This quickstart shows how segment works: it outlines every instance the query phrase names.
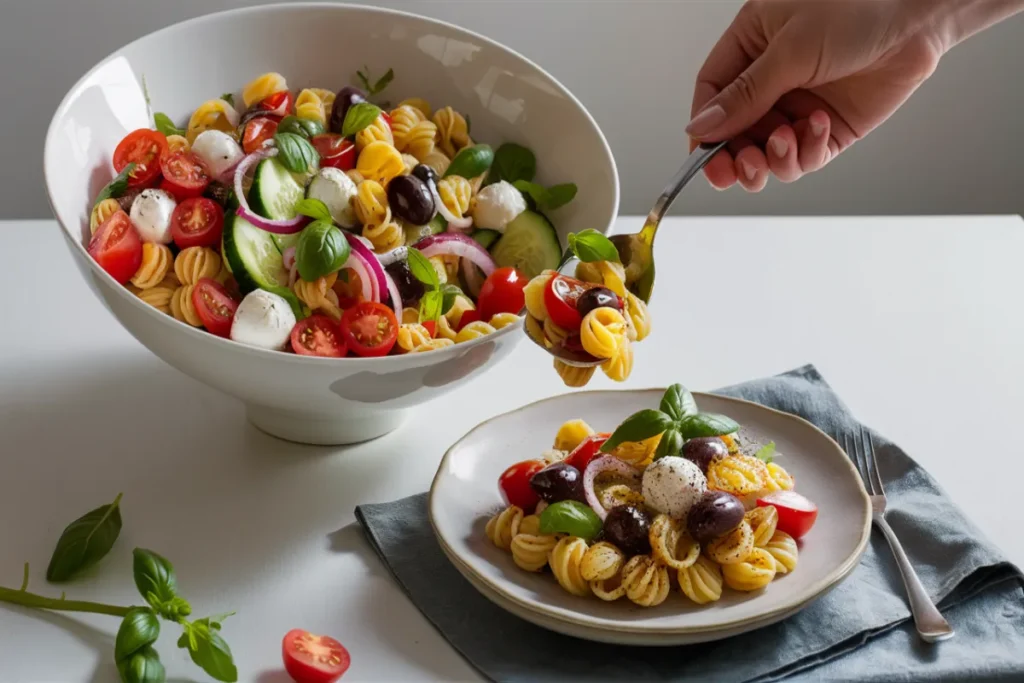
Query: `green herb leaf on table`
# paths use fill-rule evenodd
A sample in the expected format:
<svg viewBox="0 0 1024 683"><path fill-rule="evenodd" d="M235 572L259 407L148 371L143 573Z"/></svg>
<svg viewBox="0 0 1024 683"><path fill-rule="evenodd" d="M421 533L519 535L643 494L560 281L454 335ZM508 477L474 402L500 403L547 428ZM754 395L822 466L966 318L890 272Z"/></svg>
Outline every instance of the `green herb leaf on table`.
<svg viewBox="0 0 1024 683"><path fill-rule="evenodd" d="M166 672L157 652L151 645L139 650L127 659L117 663L117 667L122 683L166 683Z"/></svg>
<svg viewBox="0 0 1024 683"><path fill-rule="evenodd" d="M277 132L294 133L310 141L314 136L324 133L325 129L322 123L317 120L297 117L292 115L287 115L278 125Z"/></svg>
<svg viewBox="0 0 1024 683"><path fill-rule="evenodd" d="M445 315L451 310L455 303L458 296L463 294L462 290L454 284L447 283L441 286L442 300L442 304L440 314Z"/></svg>
<svg viewBox="0 0 1024 683"><path fill-rule="evenodd" d="M166 136L176 135L185 136L186 130L176 127L170 117L161 112L156 112L154 115L154 121L156 130Z"/></svg>
<svg viewBox="0 0 1024 683"><path fill-rule="evenodd" d="M719 436L732 433L738 430L739 426L736 422L724 415L698 412L698 413L685 417L679 424L680 431L685 439Z"/></svg>
<svg viewBox="0 0 1024 683"><path fill-rule="evenodd" d="M294 133L279 132L275 134L274 139L278 152L276 157L285 168L294 173L313 173L319 168L319 154L310 142L303 137Z"/></svg>
<svg viewBox="0 0 1024 683"><path fill-rule="evenodd" d="M129 177L136 165L133 161L127 165L112 181L102 188L96 198L93 206L109 198L119 198L124 194L127 188Z"/></svg>
<svg viewBox="0 0 1024 683"><path fill-rule="evenodd" d="M230 648L216 628L211 628L207 621L201 620L193 623L182 622L184 632L177 642L178 647L188 650L191 659L209 675L216 680L228 683L234 683L238 676L237 671Z"/></svg>
<svg viewBox="0 0 1024 683"><path fill-rule="evenodd" d="M159 636L160 630L160 625L156 615L150 608L133 608L123 619L118 630L115 641L115 661L119 663L130 658L136 652L155 643Z"/></svg>
<svg viewBox="0 0 1024 683"><path fill-rule="evenodd" d="M655 452L654 459L656 459L667 456L676 456L680 455L684 441L681 432L674 426L665 430Z"/></svg>
<svg viewBox="0 0 1024 683"><path fill-rule="evenodd" d="M602 521L594 511L589 506L574 500L564 500L552 504L545 508L540 516L540 531L544 534L564 533L580 537L587 541L591 540L602 530Z"/></svg>
<svg viewBox="0 0 1024 683"><path fill-rule="evenodd" d="M109 552L117 539L122 526L119 504L122 496L120 492L112 503L98 507L74 521L65 528L59 539L50 561L46 574L47 581L62 582L68 580L81 571L95 564Z"/></svg>
<svg viewBox="0 0 1024 683"><path fill-rule="evenodd" d="M536 158L531 150L515 143L505 143L498 148L494 155L489 182L504 180L513 184L518 180L532 181L536 173Z"/></svg>
<svg viewBox="0 0 1024 683"><path fill-rule="evenodd" d="M323 221L332 222L332 218L328 208L323 201L315 198L303 198L298 201L295 206L296 213L306 216L318 221Z"/></svg>
<svg viewBox="0 0 1024 683"><path fill-rule="evenodd" d="M300 234L296 246L296 263L300 277L307 282L311 282L320 277L339 270L349 258L350 246L343 233L329 220L316 220L305 227Z"/></svg>
<svg viewBox="0 0 1024 683"><path fill-rule="evenodd" d="M223 621L230 617L235 615L235 612L227 612L206 617L196 620L192 623L197 624L205 624L213 629L221 630Z"/></svg>
<svg viewBox="0 0 1024 683"><path fill-rule="evenodd" d="M776 444L772 441L761 448L755 453L755 457L767 463L772 463L776 449Z"/></svg>
<svg viewBox="0 0 1024 683"><path fill-rule="evenodd" d="M673 422L669 416L658 410L650 409L644 409L628 417L624 422L620 424L602 446L601 451L608 453L621 443L628 442L638 442L655 436L662 433L672 426Z"/></svg>
<svg viewBox="0 0 1024 683"><path fill-rule="evenodd" d="M342 128L342 136L347 137L352 136L371 125L379 117L382 112L381 108L369 102L361 102L351 106L348 110L345 117Z"/></svg>
<svg viewBox="0 0 1024 683"><path fill-rule="evenodd" d="M411 274L418 280L429 288L435 289L439 287L440 283L438 274L427 257L422 254L418 249L411 247L407 249L407 261Z"/></svg>
<svg viewBox="0 0 1024 683"><path fill-rule="evenodd" d="M224 93L219 97L233 107L235 106L234 97L233 93Z"/></svg>
<svg viewBox="0 0 1024 683"><path fill-rule="evenodd" d="M155 610L160 611L165 604L170 604L177 595L177 586L175 572L170 562L157 553L141 548L134 548L133 553L133 578L138 591Z"/></svg>
<svg viewBox="0 0 1024 683"><path fill-rule="evenodd" d="M568 237L569 248L581 262L609 261L619 262L619 255L613 243L604 235L592 229L587 229L577 233L570 233Z"/></svg>
<svg viewBox="0 0 1024 683"><path fill-rule="evenodd" d="M485 144L478 144L473 146L463 148L456 154L451 163L444 173L445 177L454 175L469 179L475 178L488 171L491 167L495 157L494 152L490 146Z"/></svg>
<svg viewBox="0 0 1024 683"><path fill-rule="evenodd" d="M356 74L363 88L367 92L367 96L371 96L381 93L390 83L394 77L393 69L389 68L387 72L379 79L375 82L372 82L369 68L364 65L364 71L357 71Z"/></svg>

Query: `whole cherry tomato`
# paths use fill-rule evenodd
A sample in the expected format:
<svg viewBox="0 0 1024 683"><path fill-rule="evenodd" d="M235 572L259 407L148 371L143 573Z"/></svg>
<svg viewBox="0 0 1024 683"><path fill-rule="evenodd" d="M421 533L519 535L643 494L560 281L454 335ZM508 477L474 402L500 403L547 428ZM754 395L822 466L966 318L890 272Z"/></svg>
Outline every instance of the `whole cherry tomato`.
<svg viewBox="0 0 1024 683"><path fill-rule="evenodd" d="M523 510L525 514L532 514L540 499L530 485L531 477L545 467L544 461L532 459L517 463L505 470L499 478L499 487L505 500L508 504L517 506Z"/></svg>
<svg viewBox="0 0 1024 683"><path fill-rule="evenodd" d="M524 288L528 282L527 278L513 267L503 267L497 269L488 276L482 286L478 298L478 303L481 319L488 320L496 314L501 313L511 313L518 314L523 308L525 304Z"/></svg>

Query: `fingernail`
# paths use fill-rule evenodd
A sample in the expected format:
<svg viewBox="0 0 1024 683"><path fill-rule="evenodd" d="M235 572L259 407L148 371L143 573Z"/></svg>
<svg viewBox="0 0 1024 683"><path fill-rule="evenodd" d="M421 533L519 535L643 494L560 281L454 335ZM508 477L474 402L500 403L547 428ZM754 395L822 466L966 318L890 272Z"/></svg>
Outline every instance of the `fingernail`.
<svg viewBox="0 0 1024 683"><path fill-rule="evenodd" d="M769 138L769 143L775 155L780 158L785 157L788 151L788 143L780 137L774 136Z"/></svg>
<svg viewBox="0 0 1024 683"><path fill-rule="evenodd" d="M726 113L720 104L715 104L699 112L686 127L686 133L694 137L699 138L710 133L720 125L726 119Z"/></svg>
<svg viewBox="0 0 1024 683"><path fill-rule="evenodd" d="M745 160L741 160L741 165L743 169L745 175L748 181L753 181L757 174L757 169L751 164Z"/></svg>
<svg viewBox="0 0 1024 683"><path fill-rule="evenodd" d="M825 124L811 120L810 125L811 131L814 137L821 137L824 133L826 128Z"/></svg>

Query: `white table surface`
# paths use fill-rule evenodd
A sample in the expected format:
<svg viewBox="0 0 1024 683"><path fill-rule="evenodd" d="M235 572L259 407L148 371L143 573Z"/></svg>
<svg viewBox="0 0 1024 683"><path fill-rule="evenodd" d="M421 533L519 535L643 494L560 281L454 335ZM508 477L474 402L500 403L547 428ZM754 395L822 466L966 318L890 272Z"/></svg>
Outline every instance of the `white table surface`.
<svg viewBox="0 0 1024 683"><path fill-rule="evenodd" d="M565 389L535 348L526 342L489 374L419 410L401 429L379 440L349 448L307 448L275 440L246 424L241 404L175 371L140 346L99 304L74 268L54 221L0 221L5 266L0 271L0 585L19 586L25 560L32 562L30 591L119 604L139 603L130 572L132 547L154 548L175 563L181 590L200 614L238 610L224 627L243 681L284 682L279 639L293 626L332 635L348 646L354 662L345 680L477 680L479 676L440 636L397 587L354 525L353 509L360 503L388 501L426 490L445 448L482 419ZM672 219L661 232L653 335L638 348L631 387L662 386L675 380L705 390L814 362L858 417L895 440L924 465L985 533L1015 562L1024 564L1019 502L992 481L1019 482L1024 473L1019 442L1000 440L1024 415L1024 223L1019 216L928 218ZM116 682L112 653L117 618L45 613L0 605L0 682ZM43 575L55 542L66 523L112 498L122 490L123 531L113 550L90 575L64 587L47 586ZM158 647L172 681L205 681L166 625ZM640 219L623 218L619 227L638 228ZM598 374L594 387L612 384Z"/></svg>

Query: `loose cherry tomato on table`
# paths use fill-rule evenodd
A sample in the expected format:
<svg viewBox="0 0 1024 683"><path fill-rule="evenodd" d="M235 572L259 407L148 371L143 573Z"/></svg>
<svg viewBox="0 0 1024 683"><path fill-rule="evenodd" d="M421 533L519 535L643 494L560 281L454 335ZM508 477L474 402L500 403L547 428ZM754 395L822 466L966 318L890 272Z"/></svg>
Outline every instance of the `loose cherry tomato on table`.
<svg viewBox="0 0 1024 683"><path fill-rule="evenodd" d="M201 278L197 283L192 292L192 303L204 327L212 334L227 338L230 333L234 315L239 305L222 285L210 278Z"/></svg>
<svg viewBox="0 0 1024 683"><path fill-rule="evenodd" d="M345 357L347 350L339 326L330 317L320 314L314 314L296 323L291 333L291 346L296 354L301 355L324 357Z"/></svg>
<svg viewBox="0 0 1024 683"><path fill-rule="evenodd" d="M171 232L174 242L182 249L193 246L217 247L221 242L224 220L224 212L220 205L211 199L204 197L194 197L183 201L176 206L171 216Z"/></svg>
<svg viewBox="0 0 1024 683"><path fill-rule="evenodd" d="M503 472L499 478L499 488L507 504L517 506L523 510L525 514L532 514L540 499L536 493L530 485L530 481L533 475L545 468L545 464L542 460L531 459L514 464Z"/></svg>
<svg viewBox="0 0 1024 683"><path fill-rule="evenodd" d="M375 302L362 302L344 311L340 324L342 336L347 347L359 356L368 357L384 356L391 350L396 341L399 326L394 312L386 305Z"/></svg>
<svg viewBox="0 0 1024 683"><path fill-rule="evenodd" d="M327 636L316 635L300 629L293 629L286 634L282 642L282 653L285 670L296 683L332 683L340 678L350 666L350 655L344 646L336 640Z"/></svg>
<svg viewBox="0 0 1024 683"><path fill-rule="evenodd" d="M600 451L601 447L611 435L610 433L599 433L587 437L565 458L564 462L574 467L582 473L583 473L590 461L602 454Z"/></svg>
<svg viewBox="0 0 1024 683"><path fill-rule="evenodd" d="M354 143L338 134L326 133L313 136L312 143L320 156L320 166L337 168L344 171L350 170L355 167L356 159L356 152Z"/></svg>
<svg viewBox="0 0 1024 683"><path fill-rule="evenodd" d="M796 539L801 538L811 529L817 519L818 509L814 503L802 495L791 490L780 490L768 494L756 500L758 506L774 506L778 514L777 528Z"/></svg>
<svg viewBox="0 0 1024 683"><path fill-rule="evenodd" d="M288 91L281 91L276 93L271 94L255 105L254 109L265 111L281 117L288 115L291 111L294 100L292 94Z"/></svg>
<svg viewBox="0 0 1024 683"><path fill-rule="evenodd" d="M142 241L128 215L122 210L118 210L99 226L90 241L87 250L100 267L121 284L128 282L138 269L141 263L143 254Z"/></svg>
<svg viewBox="0 0 1024 683"><path fill-rule="evenodd" d="M581 326L582 318L577 308L577 302L581 295L591 286L587 283L561 275L556 275L548 281L544 293L544 301L549 316L556 325L568 330L576 330Z"/></svg>
<svg viewBox="0 0 1024 683"><path fill-rule="evenodd" d="M456 333L472 322L476 322L481 320L481 314L479 309L466 309L462 314L455 328Z"/></svg>
<svg viewBox="0 0 1024 683"><path fill-rule="evenodd" d="M275 118L268 116L258 116L249 120L245 126L242 138L242 143L243 151L247 154L251 154L263 147L264 142L273 138L277 130L279 121Z"/></svg>
<svg viewBox="0 0 1024 683"><path fill-rule="evenodd" d="M525 304L524 289L529 280L513 267L503 267L497 269L488 276L482 286L478 298L478 306L481 312L481 319L488 320L497 313L511 313L518 314L523 308Z"/></svg>
<svg viewBox="0 0 1024 683"><path fill-rule="evenodd" d="M167 153L168 145L166 137L158 131L147 129L138 129L127 135L116 147L113 156L113 163L115 170L119 173L131 163L136 164L128 177L128 186L133 187L142 187L149 186L160 175L160 160Z"/></svg>
<svg viewBox="0 0 1024 683"><path fill-rule="evenodd" d="M197 157L190 152L179 151L174 153L165 154L160 161L160 168L163 174L163 181L167 190L171 192L178 201L200 196L209 184L210 179L204 167Z"/></svg>

